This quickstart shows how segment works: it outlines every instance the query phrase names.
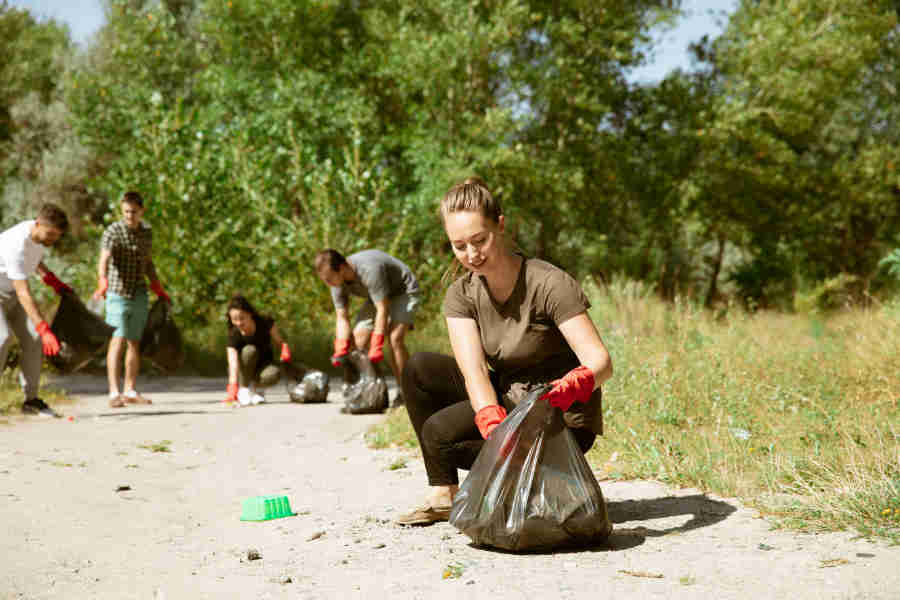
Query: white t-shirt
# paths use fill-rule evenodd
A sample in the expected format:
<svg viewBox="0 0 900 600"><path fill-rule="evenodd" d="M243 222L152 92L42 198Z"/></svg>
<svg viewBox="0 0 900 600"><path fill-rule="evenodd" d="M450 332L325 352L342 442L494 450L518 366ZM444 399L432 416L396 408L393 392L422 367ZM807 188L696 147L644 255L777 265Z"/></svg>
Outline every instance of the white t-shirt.
<svg viewBox="0 0 900 600"><path fill-rule="evenodd" d="M36 267L42 260L46 247L31 240L31 229L36 224L36 220L29 220L18 224L0 234L0 291L7 292L14 292L12 280L24 280L36 271Z"/></svg>

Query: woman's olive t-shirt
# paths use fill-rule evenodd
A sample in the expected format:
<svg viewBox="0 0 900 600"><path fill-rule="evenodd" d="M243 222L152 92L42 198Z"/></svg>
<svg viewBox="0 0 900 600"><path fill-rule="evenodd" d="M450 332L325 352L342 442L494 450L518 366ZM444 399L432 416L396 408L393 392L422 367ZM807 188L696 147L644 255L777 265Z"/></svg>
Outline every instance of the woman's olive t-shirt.
<svg viewBox="0 0 900 600"><path fill-rule="evenodd" d="M577 366L578 361L558 327L561 323L585 311L590 305L579 284L565 272L547 262L536 259L524 259L514 288L508 299L501 304L494 300L484 279L471 273L466 274L451 285L444 301L444 315L448 318L467 318L475 320L478 325L482 344L489 366L496 372L508 375L543 366L548 362L556 364L562 361L570 368Z"/></svg>
<svg viewBox="0 0 900 600"><path fill-rule="evenodd" d="M561 377L581 363L559 329L560 324L586 311L590 303L577 281L558 267L538 259L529 258L523 260L514 289L506 301L500 304L491 296L486 281L472 273L467 273L451 285L444 299L443 311L446 318L468 318L476 321L482 344L493 379L501 396L510 393L521 396L530 385L548 382ZM602 420L599 414L600 392L598 387L588 405L574 406L572 410L583 415L579 424L575 425L568 419L570 426L586 426L598 433L602 433Z"/></svg>

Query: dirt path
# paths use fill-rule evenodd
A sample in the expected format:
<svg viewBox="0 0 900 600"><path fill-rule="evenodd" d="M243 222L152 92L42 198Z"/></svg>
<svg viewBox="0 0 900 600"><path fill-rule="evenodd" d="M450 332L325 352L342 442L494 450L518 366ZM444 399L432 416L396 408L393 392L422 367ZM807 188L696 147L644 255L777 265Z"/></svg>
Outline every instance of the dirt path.
<svg viewBox="0 0 900 600"><path fill-rule="evenodd" d="M109 410L102 378L74 377L60 383L78 398L62 411L73 421L15 417L0 428L0 598L130 599L233 598L458 598L556 598L900 599L900 548L853 539L850 534L803 535L771 530L767 522L732 500L704 496L693 490L670 490L656 482L602 482L616 529L609 546L571 553L518 555L475 549L448 523L414 530L394 527L390 519L420 500L425 480L421 461L412 459L399 469L405 455L398 451L367 450L361 434L381 417L340 415L335 393L325 405L291 405L281 387L264 405L234 411L221 405L224 380L179 378L147 381L140 388L155 401L150 407ZM239 521L242 498L266 494L287 494L298 516L259 523ZM248 561L248 550L255 549L262 558Z"/></svg>

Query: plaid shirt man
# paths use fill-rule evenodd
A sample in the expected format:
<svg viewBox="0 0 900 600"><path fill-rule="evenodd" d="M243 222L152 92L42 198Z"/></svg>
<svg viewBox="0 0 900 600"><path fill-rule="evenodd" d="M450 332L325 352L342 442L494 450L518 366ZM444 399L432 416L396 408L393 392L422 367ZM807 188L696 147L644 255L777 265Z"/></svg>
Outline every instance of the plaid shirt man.
<svg viewBox="0 0 900 600"><path fill-rule="evenodd" d="M142 222L136 230L130 229L124 221L119 221L106 228L101 240L101 248L110 251L110 261L108 269L109 292L127 298L132 298L138 291L147 289L145 275L152 281L158 279L152 259L152 228L147 224Z"/></svg>

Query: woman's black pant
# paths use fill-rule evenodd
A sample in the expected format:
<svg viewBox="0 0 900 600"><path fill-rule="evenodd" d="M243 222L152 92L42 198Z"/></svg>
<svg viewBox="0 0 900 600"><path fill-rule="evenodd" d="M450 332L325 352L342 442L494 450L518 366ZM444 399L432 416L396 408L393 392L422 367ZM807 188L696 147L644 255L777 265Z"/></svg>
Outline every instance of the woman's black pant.
<svg viewBox="0 0 900 600"><path fill-rule="evenodd" d="M457 469L470 470L484 442L474 421L474 412L469 401L462 375L454 358L441 354L421 352L413 355L405 366L401 383L407 410L421 448L430 486L443 486L459 484ZM593 444L596 435L587 428L570 429L583 453L587 452ZM509 401L498 397L498 401L510 412L514 407Z"/></svg>

